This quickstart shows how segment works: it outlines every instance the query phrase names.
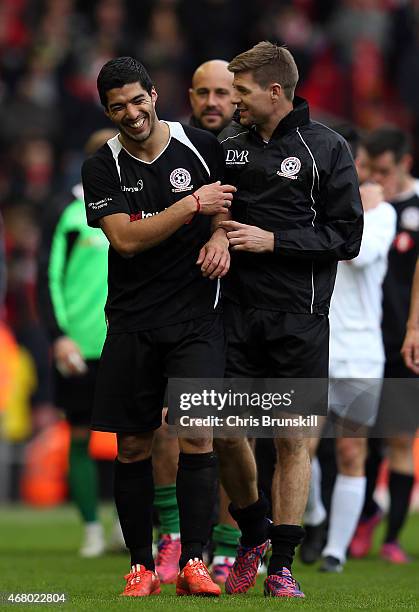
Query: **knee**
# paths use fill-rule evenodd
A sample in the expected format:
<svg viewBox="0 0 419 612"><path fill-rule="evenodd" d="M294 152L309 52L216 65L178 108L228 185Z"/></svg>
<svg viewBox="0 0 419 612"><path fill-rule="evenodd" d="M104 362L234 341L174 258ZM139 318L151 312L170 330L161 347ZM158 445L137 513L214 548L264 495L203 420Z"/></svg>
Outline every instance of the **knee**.
<svg viewBox="0 0 419 612"><path fill-rule="evenodd" d="M345 475L352 476L358 476L363 475L366 456L366 443L364 439L355 439L347 438L338 440L337 445L337 456L339 472Z"/></svg>
<svg viewBox="0 0 419 612"><path fill-rule="evenodd" d="M406 436L399 436L394 438L389 439L388 443L390 452L400 454L402 453L407 454L411 454L413 448L414 438Z"/></svg>
<svg viewBox="0 0 419 612"><path fill-rule="evenodd" d="M246 440L242 438L218 438L214 440L214 448L221 461L226 460L233 454L235 455L242 452L245 446L249 445Z"/></svg>
<svg viewBox="0 0 419 612"><path fill-rule="evenodd" d="M196 454L207 453L213 451L213 444L212 439L207 437L201 438L179 438L179 449L181 453Z"/></svg>
<svg viewBox="0 0 419 612"><path fill-rule="evenodd" d="M299 436L295 437L279 438L275 439L275 444L277 455L278 462L287 458L287 457L305 454L309 457L309 450L310 440Z"/></svg>
<svg viewBox="0 0 419 612"><path fill-rule="evenodd" d="M151 455L153 432L148 432L150 433L138 435L140 434L117 434L118 452L118 460L125 463L129 463L148 459Z"/></svg>

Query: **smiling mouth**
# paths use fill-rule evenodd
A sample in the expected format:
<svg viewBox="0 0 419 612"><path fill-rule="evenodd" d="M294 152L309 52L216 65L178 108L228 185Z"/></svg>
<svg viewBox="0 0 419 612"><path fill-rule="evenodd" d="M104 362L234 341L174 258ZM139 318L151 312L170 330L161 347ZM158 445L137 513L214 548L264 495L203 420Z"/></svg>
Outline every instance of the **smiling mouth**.
<svg viewBox="0 0 419 612"><path fill-rule="evenodd" d="M142 128L146 120L146 117L143 117L143 118L132 124L128 124L128 126L135 129L139 129Z"/></svg>

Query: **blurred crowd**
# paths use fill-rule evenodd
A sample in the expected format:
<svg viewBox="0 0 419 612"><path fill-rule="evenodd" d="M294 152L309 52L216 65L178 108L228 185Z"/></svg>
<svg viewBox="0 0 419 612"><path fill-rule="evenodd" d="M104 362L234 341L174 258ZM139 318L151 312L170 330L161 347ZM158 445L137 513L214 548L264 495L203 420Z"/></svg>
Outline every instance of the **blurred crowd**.
<svg viewBox="0 0 419 612"><path fill-rule="evenodd" d="M228 59L263 39L287 45L299 65L300 81L297 93L308 99L315 117L332 122L349 120L366 131L389 121L413 133L416 153L414 175L419 173L419 0L256 0L19 0L3 0L0 4L0 106L2 113L0 128L0 210L2 216L0 262L0 299L4 304L1 320L9 326L0 329L0 375L4 390L15 375L12 364L20 369L20 418L6 425L6 438L16 442L26 440L53 412L49 375L48 344L38 319L36 300L37 259L43 218L79 180L84 144L92 131L109 126L97 96L96 80L99 69L107 60L119 55L131 55L141 60L152 73L159 96L158 115L168 120L185 119L189 114L188 89L193 71L203 61L216 58Z"/></svg>

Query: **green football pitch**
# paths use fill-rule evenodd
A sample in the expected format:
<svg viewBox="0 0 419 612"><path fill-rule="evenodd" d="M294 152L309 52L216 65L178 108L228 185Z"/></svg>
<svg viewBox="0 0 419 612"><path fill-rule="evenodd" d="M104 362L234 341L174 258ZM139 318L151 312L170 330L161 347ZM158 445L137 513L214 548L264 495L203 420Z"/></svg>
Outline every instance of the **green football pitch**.
<svg viewBox="0 0 419 612"><path fill-rule="evenodd" d="M263 576L259 577L257 586L244 596L229 597L225 595L218 599L188 598L176 598L173 586L164 586L162 595L143 599L122 598L118 596L124 585L123 574L127 572L129 561L126 554L109 555L93 560L82 560L77 555L77 547L82 533L75 511L69 507L39 511L11 506L0 508L0 573L1 609L51 610L160 610L166 612L173 610L230 610L234 611L300 608L308 611L365 610L419 610L419 515L411 516L403 533L402 544L415 560L407 566L393 566L379 559L377 552L382 530L378 529L374 548L368 559L348 562L342 575L325 575L318 572L316 567L307 567L295 562L295 574L306 594L306 600L289 600L267 599L262 596ZM65 593L67 603L35 604L11 604L6 602L9 593ZM101 512L107 529L111 527L112 513L108 507Z"/></svg>

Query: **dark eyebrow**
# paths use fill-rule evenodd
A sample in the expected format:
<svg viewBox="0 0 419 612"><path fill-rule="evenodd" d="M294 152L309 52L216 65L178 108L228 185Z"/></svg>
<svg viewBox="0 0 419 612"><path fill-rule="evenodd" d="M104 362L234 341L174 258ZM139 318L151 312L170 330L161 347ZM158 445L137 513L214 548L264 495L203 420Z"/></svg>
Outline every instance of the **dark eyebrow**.
<svg viewBox="0 0 419 612"><path fill-rule="evenodd" d="M130 103L134 103L139 102L145 99L147 97L143 94L140 94L136 96L129 100ZM111 110L116 108L119 107L124 107L125 105L125 103L121 102L116 102L114 103L109 105L109 107Z"/></svg>

